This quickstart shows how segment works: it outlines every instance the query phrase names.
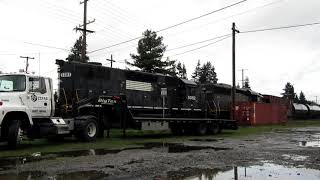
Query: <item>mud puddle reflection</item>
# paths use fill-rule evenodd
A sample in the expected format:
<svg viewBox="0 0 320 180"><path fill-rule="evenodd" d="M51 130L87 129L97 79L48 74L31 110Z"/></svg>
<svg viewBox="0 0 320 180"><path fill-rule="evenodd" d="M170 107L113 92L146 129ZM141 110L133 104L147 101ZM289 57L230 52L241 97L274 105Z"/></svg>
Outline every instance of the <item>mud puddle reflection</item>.
<svg viewBox="0 0 320 180"><path fill-rule="evenodd" d="M270 163L264 163L266 164L247 167L235 167L231 170L223 171L215 169L201 169L187 168L177 171L167 172L168 179L175 180L242 180L246 179L263 180L267 179L270 180L274 179L289 180L320 180L320 171L318 170L302 168L288 167Z"/></svg>
<svg viewBox="0 0 320 180"><path fill-rule="evenodd" d="M15 179L28 180L75 180L96 180L103 179L108 176L102 172L96 171L88 171L76 172L68 173L53 175L49 175L43 172L39 171L33 171L29 172L24 172L17 174L10 174L0 175L0 179L7 180Z"/></svg>
<svg viewBox="0 0 320 180"><path fill-rule="evenodd" d="M222 139L188 139L191 141L206 142L217 142L219 140L224 140Z"/></svg>
<svg viewBox="0 0 320 180"><path fill-rule="evenodd" d="M51 152L43 153L39 152L33 153L29 155L17 157L9 157L1 158L0 161L0 172L4 170L12 169L24 164L45 160L50 160L55 159L61 157L70 157L89 156L102 155L111 154L115 154L125 150L139 149L143 149L145 147L134 147L136 148L117 149L113 150L107 149L95 149L83 150L71 151L55 152Z"/></svg>
<svg viewBox="0 0 320 180"><path fill-rule="evenodd" d="M190 146L182 144L176 143L144 143L142 147L137 147L121 149L109 150L111 149L95 149L83 150L71 151L55 152L45 153L37 152L26 156L16 157L9 157L1 158L0 163L0 172L6 170L13 169L21 165L28 163L40 161L45 160L50 160L55 159L61 157L72 157L87 156L91 156L111 154L116 154L122 151L128 150L139 149L165 148L167 153L179 153L192 151L194 150L213 149L217 151L220 150L227 150L230 148L222 148L206 146Z"/></svg>
<svg viewBox="0 0 320 180"><path fill-rule="evenodd" d="M307 140L301 141L299 142L299 146L306 147L320 147L320 135L318 132L317 134L311 135Z"/></svg>
<svg viewBox="0 0 320 180"><path fill-rule="evenodd" d="M165 148L168 153L180 153L192 151L197 150L211 149L216 151L225 150L230 150L230 148L218 147L206 146L202 146L188 145L176 143L148 143L144 145L147 148Z"/></svg>

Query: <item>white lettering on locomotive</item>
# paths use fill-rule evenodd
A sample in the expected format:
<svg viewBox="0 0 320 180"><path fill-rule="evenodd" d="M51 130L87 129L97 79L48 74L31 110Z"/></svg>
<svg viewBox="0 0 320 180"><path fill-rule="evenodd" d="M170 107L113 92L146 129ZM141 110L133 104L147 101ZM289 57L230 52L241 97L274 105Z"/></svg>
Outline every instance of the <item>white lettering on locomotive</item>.
<svg viewBox="0 0 320 180"><path fill-rule="evenodd" d="M105 104L115 104L118 102L115 100L111 99L99 98L98 101L98 103Z"/></svg>
<svg viewBox="0 0 320 180"><path fill-rule="evenodd" d="M196 97L194 96L187 96L188 101L189 100L191 100L195 101L196 99Z"/></svg>

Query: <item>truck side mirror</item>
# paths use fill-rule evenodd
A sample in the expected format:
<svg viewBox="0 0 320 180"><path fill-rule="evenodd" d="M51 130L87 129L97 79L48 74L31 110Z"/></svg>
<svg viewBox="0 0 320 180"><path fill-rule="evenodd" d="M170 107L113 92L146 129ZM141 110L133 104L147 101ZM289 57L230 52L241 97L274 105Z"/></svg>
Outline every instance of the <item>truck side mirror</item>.
<svg viewBox="0 0 320 180"><path fill-rule="evenodd" d="M39 90L41 94L45 94L47 92L46 89L45 79L44 78L40 78L39 81Z"/></svg>
<svg viewBox="0 0 320 180"><path fill-rule="evenodd" d="M29 91L30 92L34 92L34 78L31 78L30 76L29 81L29 89L28 87Z"/></svg>

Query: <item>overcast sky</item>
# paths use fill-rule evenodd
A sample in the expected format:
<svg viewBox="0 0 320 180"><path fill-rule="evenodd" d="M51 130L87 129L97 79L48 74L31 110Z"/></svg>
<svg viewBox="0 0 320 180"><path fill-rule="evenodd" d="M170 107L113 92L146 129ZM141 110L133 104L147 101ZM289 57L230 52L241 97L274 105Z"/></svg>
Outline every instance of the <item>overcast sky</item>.
<svg viewBox="0 0 320 180"><path fill-rule="evenodd" d="M4 72L12 72L24 68L25 62L20 56L33 56L36 60L30 60L30 70L48 76L57 79L55 59L65 59L69 53L65 49L70 50L80 33L73 30L77 25L82 23L83 6L76 0L0 0L1 31L0 36L0 70ZM192 52L173 56L207 44L213 41L180 49L170 50L178 47L230 33L232 21L236 23L237 28L241 31L316 22L320 22L320 0L249 0L248 1L228 9L159 33L163 38L168 50L165 55L186 64L188 76L190 77L198 60L202 62L211 61L215 67L220 83L226 83L231 84L231 38ZM320 25L316 25L291 29L243 34L237 34L236 70L247 69L244 75L249 77L252 89L264 94L280 95L287 81L293 83L297 93L303 90L309 100L315 100L315 96L320 96L318 78L320 74L320 34ZM88 35L88 52L105 47L140 36L147 29L158 30L234 3L240 0L101 0L89 0L88 5L88 20L96 19L94 23L88 25L88 29L96 31L96 33ZM112 55L117 62L114 67L125 68L124 59L131 59L129 54L136 52L137 40L117 46L88 54L91 60L108 65L105 59ZM241 72L237 70L237 80L241 80ZM56 48L51 48L38 46L34 44L40 44Z"/></svg>

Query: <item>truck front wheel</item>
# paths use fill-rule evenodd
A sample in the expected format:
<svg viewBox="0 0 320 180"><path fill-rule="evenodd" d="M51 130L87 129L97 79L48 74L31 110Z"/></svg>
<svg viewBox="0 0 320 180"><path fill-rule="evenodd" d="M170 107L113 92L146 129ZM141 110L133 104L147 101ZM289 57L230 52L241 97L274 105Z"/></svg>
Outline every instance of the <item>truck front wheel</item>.
<svg viewBox="0 0 320 180"><path fill-rule="evenodd" d="M8 136L7 141L8 139L8 144L9 148L13 149L17 148L20 144L22 140L23 132L21 128L21 122L18 120L14 120L9 124L8 131Z"/></svg>
<svg viewBox="0 0 320 180"><path fill-rule="evenodd" d="M76 133L76 137L80 140L88 142L93 141L95 141L97 137L99 131L99 127L97 121L93 118L88 118L84 123L82 128Z"/></svg>

